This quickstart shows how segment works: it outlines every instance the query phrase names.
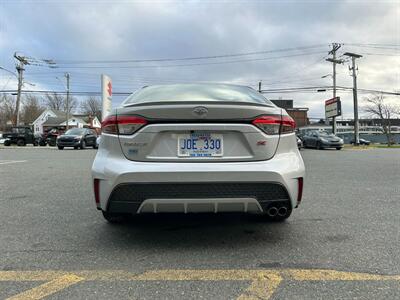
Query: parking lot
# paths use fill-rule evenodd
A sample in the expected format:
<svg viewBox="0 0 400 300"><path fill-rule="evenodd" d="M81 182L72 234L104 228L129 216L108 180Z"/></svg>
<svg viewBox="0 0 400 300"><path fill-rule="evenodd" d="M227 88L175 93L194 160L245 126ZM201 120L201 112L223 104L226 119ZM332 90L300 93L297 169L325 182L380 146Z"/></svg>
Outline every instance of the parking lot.
<svg viewBox="0 0 400 300"><path fill-rule="evenodd" d="M302 150L307 172L302 204L285 223L268 223L254 215L161 215L141 216L124 225L109 225L95 208L89 169L97 150L69 150L59 151L54 148L0 148L0 227L0 298L25 299L38 299L44 297L51 299L107 299L111 297L123 299L186 299L193 298L218 299L400 299L400 221L400 149L337 150Z"/></svg>

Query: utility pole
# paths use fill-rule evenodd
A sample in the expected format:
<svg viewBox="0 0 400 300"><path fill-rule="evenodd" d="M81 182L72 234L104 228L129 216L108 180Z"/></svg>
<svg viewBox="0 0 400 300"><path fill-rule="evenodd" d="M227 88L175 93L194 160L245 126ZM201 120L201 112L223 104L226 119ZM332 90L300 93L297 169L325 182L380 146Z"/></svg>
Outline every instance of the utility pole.
<svg viewBox="0 0 400 300"><path fill-rule="evenodd" d="M332 58L325 59L327 60L325 61L332 62L333 68L333 72L332 76L333 80L333 98L337 97L336 96L336 64L342 64L344 60L340 60L336 59L336 51L341 48L341 44L336 43L332 43L332 50L328 53L331 54L332 54ZM332 131L335 136L337 132L337 130L336 117L335 115L332 119Z"/></svg>
<svg viewBox="0 0 400 300"><path fill-rule="evenodd" d="M69 119L69 102L70 84L70 75L69 73L65 73L65 75L67 82L67 87L66 92L67 90L66 101L66 130L70 129L69 128L69 123L68 125Z"/></svg>
<svg viewBox="0 0 400 300"><path fill-rule="evenodd" d="M16 68L18 75L18 87L16 105L16 113L15 111L16 117L15 115L16 122L16 126L18 126L20 121L20 116L19 118L20 112L21 93L23 82L23 77L24 65L29 64L26 58L22 56L18 56L15 52L14 57L14 58L18 60L19 62L16 67Z"/></svg>
<svg viewBox="0 0 400 300"><path fill-rule="evenodd" d="M262 81L260 80L258 85L259 89L259 91L258 89L259 93L261 93L261 89Z"/></svg>
<svg viewBox="0 0 400 300"><path fill-rule="evenodd" d="M349 67L349 70L352 70L353 84L353 93L354 113L354 145L358 146L359 144L359 127L358 112L358 108L357 87L357 76L356 71L357 71L355 63L355 59L357 58L361 58L363 56L353 53L347 52L343 54L346 56L351 57L352 61L352 67Z"/></svg>

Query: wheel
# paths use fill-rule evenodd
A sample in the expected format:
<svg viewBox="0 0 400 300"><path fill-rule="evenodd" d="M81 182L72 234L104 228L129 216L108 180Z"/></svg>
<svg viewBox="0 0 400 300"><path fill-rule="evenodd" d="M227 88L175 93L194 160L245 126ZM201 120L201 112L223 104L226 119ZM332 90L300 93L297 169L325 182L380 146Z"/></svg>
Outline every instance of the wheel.
<svg viewBox="0 0 400 300"><path fill-rule="evenodd" d="M341 150L343 148L341 147L336 147L336 150Z"/></svg>
<svg viewBox="0 0 400 300"><path fill-rule="evenodd" d="M86 143L84 139L81 141L81 143L80 148L83 149L87 148L86 147Z"/></svg>
<svg viewBox="0 0 400 300"><path fill-rule="evenodd" d="M17 145L20 146L25 146L26 145L25 140L21 139L17 140Z"/></svg>
<svg viewBox="0 0 400 300"><path fill-rule="evenodd" d="M74 148L75 150L79 148L78 146L74 146Z"/></svg>
<svg viewBox="0 0 400 300"><path fill-rule="evenodd" d="M98 147L95 143L93 146L93 149L98 149Z"/></svg>
<svg viewBox="0 0 400 300"><path fill-rule="evenodd" d="M62 146L58 146L59 151L60 150L63 150L65 148Z"/></svg>
<svg viewBox="0 0 400 300"><path fill-rule="evenodd" d="M128 219L129 214L115 213L110 213L106 211L102 211L103 216L109 223L114 224L120 224L126 222Z"/></svg>
<svg viewBox="0 0 400 300"><path fill-rule="evenodd" d="M34 145L35 147L38 146L38 142L36 141L34 141L33 143L33 147Z"/></svg>
<svg viewBox="0 0 400 300"><path fill-rule="evenodd" d="M4 142L4 146L10 146L11 145L11 141L9 140L5 140Z"/></svg>
<svg viewBox="0 0 400 300"><path fill-rule="evenodd" d="M323 150L323 149L320 142L317 142L316 147L318 150Z"/></svg>
<svg viewBox="0 0 400 300"><path fill-rule="evenodd" d="M46 142L42 140L42 141L39 142L39 146L46 146Z"/></svg>

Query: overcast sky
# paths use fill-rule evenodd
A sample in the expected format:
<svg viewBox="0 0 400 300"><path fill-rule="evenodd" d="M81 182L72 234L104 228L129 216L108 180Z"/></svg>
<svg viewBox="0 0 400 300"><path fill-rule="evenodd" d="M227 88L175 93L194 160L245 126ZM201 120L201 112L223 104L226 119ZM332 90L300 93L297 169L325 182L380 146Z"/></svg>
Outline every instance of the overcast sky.
<svg viewBox="0 0 400 300"><path fill-rule="evenodd" d="M332 42L343 43L338 56L348 51L364 55L357 61L359 88L389 91L400 90L400 1L88 1L35 1L1 0L0 5L0 66L15 71L14 52L38 59L53 59L58 65L58 69L51 69L45 66L26 66L25 78L36 86L25 85L25 89L64 91L64 86L55 76L62 77L65 71L71 73L71 91L100 91L100 73L112 76L114 92L131 92L144 85L164 83L210 81L238 83L256 87L260 79L264 89L332 85L332 77L320 78L332 72L332 65L326 61ZM331 98L331 91L317 93L313 91L305 93L280 93L266 94L267 98L294 99L296 107L310 107L309 117L324 117L324 100ZM107 63L103 61L156 59L163 58L185 58L243 53L262 52L258 54L206 59L176 61ZM349 75L348 61L337 67L339 86L352 87L352 79ZM0 89L16 89L16 79L10 74L0 69ZM342 97L344 117L352 117L352 94L348 92L337 92ZM389 100L400 103L400 96L392 96ZM114 97L114 106L121 102L122 98ZM366 94L360 94L361 103Z"/></svg>

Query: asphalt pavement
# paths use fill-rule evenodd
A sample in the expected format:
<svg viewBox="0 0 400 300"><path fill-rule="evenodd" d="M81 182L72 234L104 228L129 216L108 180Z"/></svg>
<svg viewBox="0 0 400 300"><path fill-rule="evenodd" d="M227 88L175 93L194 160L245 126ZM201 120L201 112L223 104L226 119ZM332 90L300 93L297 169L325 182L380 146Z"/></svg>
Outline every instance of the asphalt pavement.
<svg viewBox="0 0 400 300"><path fill-rule="evenodd" d="M137 218L125 225L111 225L104 221L100 212L95 209L90 173L91 165L97 150L64 150L31 147L27 148L0 148L0 298L24 299L28 298L65 299L308 299L400 299L400 149L341 150L302 150L307 172L302 204L285 223L270 223L251 215L154 215Z"/></svg>

